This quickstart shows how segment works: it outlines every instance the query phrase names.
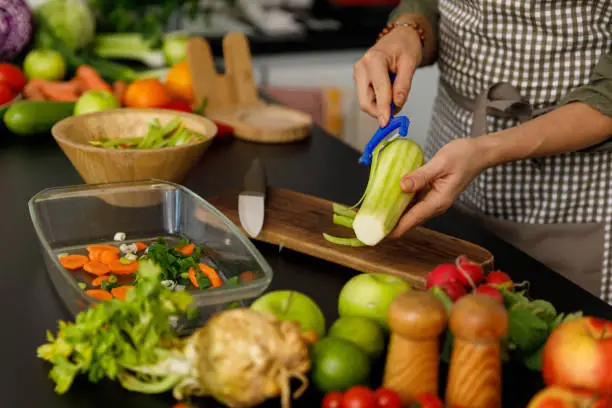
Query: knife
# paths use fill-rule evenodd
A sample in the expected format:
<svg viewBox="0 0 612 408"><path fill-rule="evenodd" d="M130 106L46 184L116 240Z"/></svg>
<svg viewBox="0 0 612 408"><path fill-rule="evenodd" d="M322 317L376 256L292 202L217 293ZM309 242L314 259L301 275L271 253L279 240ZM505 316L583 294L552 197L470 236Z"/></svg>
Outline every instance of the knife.
<svg viewBox="0 0 612 408"><path fill-rule="evenodd" d="M248 234L252 237L257 237L261 231L263 226L265 209L266 179L265 170L260 160L257 157L253 162L246 174L244 180L244 186L238 197L238 213L241 225Z"/></svg>

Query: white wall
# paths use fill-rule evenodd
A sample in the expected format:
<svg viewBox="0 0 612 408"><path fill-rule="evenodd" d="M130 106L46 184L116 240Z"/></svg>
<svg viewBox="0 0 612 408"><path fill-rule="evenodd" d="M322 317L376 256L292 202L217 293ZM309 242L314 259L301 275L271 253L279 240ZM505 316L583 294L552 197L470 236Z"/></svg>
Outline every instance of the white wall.
<svg viewBox="0 0 612 408"><path fill-rule="evenodd" d="M301 86L305 87L314 86L325 86L342 88L347 92L343 94L343 109L346 120L345 125L346 131L344 135L346 141L357 148L362 149L377 128L376 121L364 114L358 114L359 110L354 92L353 71L353 65L361 56L364 51L347 51L289 54L255 57L253 61L257 84L280 86ZM435 93L437 88L438 70L435 66L420 69L415 76L410 97L401 114L408 116L412 123L410 131L411 137L420 143L424 142L430 121Z"/></svg>

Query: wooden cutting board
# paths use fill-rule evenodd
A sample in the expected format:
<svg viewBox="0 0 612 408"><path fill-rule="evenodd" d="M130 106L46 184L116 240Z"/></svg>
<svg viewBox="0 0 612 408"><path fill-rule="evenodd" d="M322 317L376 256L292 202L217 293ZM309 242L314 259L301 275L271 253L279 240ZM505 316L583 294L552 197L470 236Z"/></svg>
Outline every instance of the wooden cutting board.
<svg viewBox="0 0 612 408"><path fill-rule="evenodd" d="M332 219L332 202L319 198L284 189L267 188L265 219L263 229L259 236L254 239L277 245L367 273L384 273L402 277L412 284L414 288L425 289L425 275L438 264L453 262L458 255L466 255L483 266L488 271L493 268L493 256L489 251L474 244L419 226L398 239L386 239L374 247L348 247L330 243L323 238L322 232L345 237L354 236L352 229L334 225ZM234 192L207 200L240 228L238 212L238 192Z"/></svg>

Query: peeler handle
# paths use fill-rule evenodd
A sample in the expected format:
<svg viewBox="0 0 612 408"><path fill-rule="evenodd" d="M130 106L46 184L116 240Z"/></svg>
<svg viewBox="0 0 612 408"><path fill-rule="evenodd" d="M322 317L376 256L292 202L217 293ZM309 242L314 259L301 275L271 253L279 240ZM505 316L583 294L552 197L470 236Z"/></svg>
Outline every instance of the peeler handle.
<svg viewBox="0 0 612 408"><path fill-rule="evenodd" d="M381 142L394 131L398 129L399 136L406 137L408 133L408 129L410 122L408 118L404 116L392 117L389 122L385 127L380 127L375 133L371 139L367 144L362 155L359 160L359 163L370 165L373 152L377 145Z"/></svg>

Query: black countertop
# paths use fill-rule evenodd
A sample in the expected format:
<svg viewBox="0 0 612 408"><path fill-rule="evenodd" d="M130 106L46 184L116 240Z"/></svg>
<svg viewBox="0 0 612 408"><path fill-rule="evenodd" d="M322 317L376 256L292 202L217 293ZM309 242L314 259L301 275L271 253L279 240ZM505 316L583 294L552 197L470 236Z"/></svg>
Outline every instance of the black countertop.
<svg viewBox="0 0 612 408"><path fill-rule="evenodd" d="M39 250L38 243L27 212L27 200L46 187L83 183L81 179L53 140L49 137L28 144L0 143L0 227L0 257L3 261L0 297L4 309L0 317L2 332L2 363L0 367L0 405L4 407L44 407L48 408L127 407L169 408L173 402L171 396L146 396L124 391L115 384L103 383L96 386L79 379L68 394L61 396L54 395L52 382L47 379L48 367L36 357L36 347L43 343L46 329L56 330L56 320L69 317L50 285ZM367 169L357 163L359 153L317 129L311 138L303 142L289 145L259 145L242 142L216 142L191 172L184 184L206 198L240 186L243 175L253 157L260 156L265 164L270 185L287 188L341 202L351 203L359 197L367 179ZM494 254L498 266L512 275L515 280L531 280L531 295L552 301L560 311L583 310L587 313L612 319L612 308L507 244L478 228L468 219L452 211L428 223L429 227L471 241L487 248ZM288 289L299 290L313 297L321 307L330 323L337 317L337 297L342 286L355 273L348 269L286 250L279 253L278 248L265 245L258 245L276 273L269 290ZM504 407L525 407L532 395L542 387L541 374L508 364L504 370ZM295 403L295 407L317 407L321 396L311 387L307 395ZM199 405L209 407L218 405L208 400L202 400ZM273 401L265 406L278 407L278 401Z"/></svg>

